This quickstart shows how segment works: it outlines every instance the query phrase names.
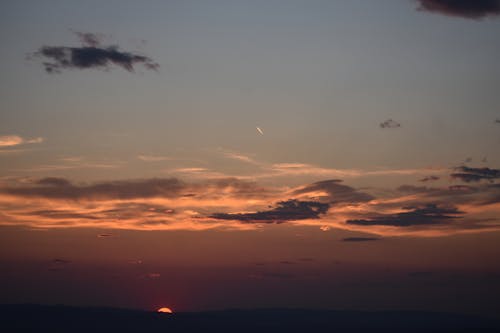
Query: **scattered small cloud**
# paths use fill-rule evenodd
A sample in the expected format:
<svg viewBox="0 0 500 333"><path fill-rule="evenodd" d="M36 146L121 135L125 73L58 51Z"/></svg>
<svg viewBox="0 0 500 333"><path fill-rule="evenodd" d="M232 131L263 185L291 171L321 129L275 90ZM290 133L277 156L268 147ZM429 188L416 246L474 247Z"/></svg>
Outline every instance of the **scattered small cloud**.
<svg viewBox="0 0 500 333"><path fill-rule="evenodd" d="M109 233L102 233L100 234L99 235L98 233L97 238L107 238L114 237L114 235Z"/></svg>
<svg viewBox="0 0 500 333"><path fill-rule="evenodd" d="M427 176L423 178L422 178L418 181L422 182L425 182L436 181L440 179L440 177L439 176L431 175L432 176Z"/></svg>
<svg viewBox="0 0 500 333"><path fill-rule="evenodd" d="M459 167L455 168L455 172L451 174L452 179L457 179L463 181L467 183L474 182L478 182L483 180L487 180L491 182L495 180L500 178L500 169L492 169L485 167L481 168L477 168L464 166Z"/></svg>
<svg viewBox="0 0 500 333"><path fill-rule="evenodd" d="M389 119L385 121L381 123L380 122L380 127L383 128L397 128L401 127L401 124L397 122L392 119Z"/></svg>
<svg viewBox="0 0 500 333"><path fill-rule="evenodd" d="M110 69L111 65L116 65L130 72L134 72L134 66L140 64L150 70L157 70L160 66L150 58L146 56L120 50L118 46L101 46L102 39L100 35L90 33L74 32L80 40L83 45L79 47L59 46L42 46L36 52L32 54L32 57L44 59L42 63L46 72L50 74L59 73L64 69L89 69L93 68L106 70Z"/></svg>
<svg viewBox="0 0 500 333"><path fill-rule="evenodd" d="M48 265L48 270L52 272L57 272L64 271L66 268L71 262L70 260L60 259L61 258L56 258L52 260L51 260L49 264Z"/></svg>
<svg viewBox="0 0 500 333"><path fill-rule="evenodd" d="M8 147L17 146L25 144L34 144L41 143L45 140L41 137L31 138L31 139L20 137L22 136L14 135L7 135L5 136L0 136L0 147Z"/></svg>
<svg viewBox="0 0 500 333"><path fill-rule="evenodd" d="M460 17L470 19L480 19L491 16L496 16L500 14L500 0L417 0L420 6L418 8L419 10L431 12L449 16Z"/></svg>

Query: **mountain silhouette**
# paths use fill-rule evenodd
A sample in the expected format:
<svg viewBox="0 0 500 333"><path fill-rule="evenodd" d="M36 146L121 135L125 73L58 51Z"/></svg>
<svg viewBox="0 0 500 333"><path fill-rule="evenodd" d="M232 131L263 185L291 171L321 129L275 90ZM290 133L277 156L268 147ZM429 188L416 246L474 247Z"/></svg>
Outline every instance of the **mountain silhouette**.
<svg viewBox="0 0 500 333"><path fill-rule="evenodd" d="M382 311L374 312L292 309L274 309L232 310L167 314L137 310L106 308L91 308L62 306L26 305L0 305L0 332L174 332L334 332L368 332L372 333L409 332L500 332L500 324L498 320L458 314L406 311Z"/></svg>

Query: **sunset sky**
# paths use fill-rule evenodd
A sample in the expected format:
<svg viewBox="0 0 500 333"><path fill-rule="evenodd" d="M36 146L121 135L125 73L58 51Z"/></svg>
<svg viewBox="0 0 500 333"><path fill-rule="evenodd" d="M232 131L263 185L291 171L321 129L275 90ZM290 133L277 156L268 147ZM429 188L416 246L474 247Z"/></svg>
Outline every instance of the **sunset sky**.
<svg viewBox="0 0 500 333"><path fill-rule="evenodd" d="M404 309L459 312L492 315L500 313L500 39L500 2L496 0L467 1L463 0L223 0L101 1L4 1L0 6L0 286L0 303L26 303L107 306L150 309L166 306L178 312L230 308L284 307L343 309Z"/></svg>

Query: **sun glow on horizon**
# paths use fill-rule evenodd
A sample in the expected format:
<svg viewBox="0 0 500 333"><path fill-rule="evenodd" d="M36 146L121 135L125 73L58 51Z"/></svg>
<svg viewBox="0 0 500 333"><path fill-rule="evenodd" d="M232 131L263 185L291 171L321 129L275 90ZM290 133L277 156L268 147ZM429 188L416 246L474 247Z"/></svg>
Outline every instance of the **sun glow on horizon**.
<svg viewBox="0 0 500 333"><path fill-rule="evenodd" d="M174 312L168 307L162 307L158 309L157 312L160 313L170 313L170 314Z"/></svg>

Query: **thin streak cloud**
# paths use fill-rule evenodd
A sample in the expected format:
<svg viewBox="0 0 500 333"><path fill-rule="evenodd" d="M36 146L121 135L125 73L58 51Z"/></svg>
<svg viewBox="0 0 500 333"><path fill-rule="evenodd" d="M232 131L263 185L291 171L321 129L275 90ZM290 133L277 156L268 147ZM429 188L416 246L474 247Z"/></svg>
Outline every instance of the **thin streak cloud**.
<svg viewBox="0 0 500 333"><path fill-rule="evenodd" d="M6 135L4 136L0 136L0 147L8 147L17 146L25 144L34 144L41 143L45 140L41 137L31 138L30 139L21 137L22 136L14 135Z"/></svg>

